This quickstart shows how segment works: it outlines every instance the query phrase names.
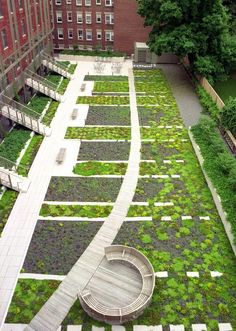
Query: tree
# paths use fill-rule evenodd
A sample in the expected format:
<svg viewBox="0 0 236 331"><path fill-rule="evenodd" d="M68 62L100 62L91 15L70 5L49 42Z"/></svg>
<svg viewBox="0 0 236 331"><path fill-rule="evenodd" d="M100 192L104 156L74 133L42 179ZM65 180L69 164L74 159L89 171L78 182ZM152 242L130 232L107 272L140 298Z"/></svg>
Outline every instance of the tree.
<svg viewBox="0 0 236 331"><path fill-rule="evenodd" d="M151 50L159 55L165 52L170 52L175 54L181 58L188 56L192 69L196 72L206 77L212 81L215 78L221 78L229 72L232 63L236 57L236 41L231 36L229 32L229 16L221 0L138 0L138 11L140 15L144 17L146 26L152 26L152 30L149 36L148 44Z"/></svg>
<svg viewBox="0 0 236 331"><path fill-rule="evenodd" d="M225 128L231 131L234 136L236 137L236 98L234 98L230 97L227 102L222 111L220 119L221 125Z"/></svg>

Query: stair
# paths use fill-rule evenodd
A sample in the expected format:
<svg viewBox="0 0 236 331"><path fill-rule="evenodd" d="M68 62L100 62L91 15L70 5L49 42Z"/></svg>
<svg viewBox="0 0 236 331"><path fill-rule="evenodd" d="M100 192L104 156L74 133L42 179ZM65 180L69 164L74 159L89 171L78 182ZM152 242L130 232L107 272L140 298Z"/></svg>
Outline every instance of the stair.
<svg viewBox="0 0 236 331"><path fill-rule="evenodd" d="M51 128L46 126L40 122L40 121L32 110L21 104L17 102L13 101L11 105L8 104L1 101L0 104L0 113L4 116L36 132L45 136L50 136L52 131Z"/></svg>
<svg viewBox="0 0 236 331"><path fill-rule="evenodd" d="M51 82L44 78L40 76L35 73L28 70L26 70L26 73L28 77L25 82L27 85L40 92L46 95L59 102L63 102L65 101L65 97L57 92L57 86Z"/></svg>
<svg viewBox="0 0 236 331"><path fill-rule="evenodd" d="M15 172L13 171L0 166L0 182L2 185L12 189L16 191L24 193L27 192L28 189L30 184L30 180L27 178L19 175Z"/></svg>
<svg viewBox="0 0 236 331"><path fill-rule="evenodd" d="M44 66L45 66L49 69L69 79L73 79L71 78L73 77L66 69L65 67L64 69L59 66L56 61L52 59L53 60L49 59L44 59L42 62Z"/></svg>

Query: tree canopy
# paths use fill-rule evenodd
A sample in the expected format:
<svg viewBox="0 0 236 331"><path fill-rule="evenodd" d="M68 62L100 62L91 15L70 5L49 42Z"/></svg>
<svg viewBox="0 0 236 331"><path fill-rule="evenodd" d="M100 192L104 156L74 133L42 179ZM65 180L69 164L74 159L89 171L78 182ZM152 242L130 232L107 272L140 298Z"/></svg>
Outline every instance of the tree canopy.
<svg viewBox="0 0 236 331"><path fill-rule="evenodd" d="M236 36L231 36L229 32L229 16L226 9L223 5L221 0L138 0L138 13L145 18L145 25L153 27L149 37L148 45L152 51L159 55L165 52L171 52L182 58L188 56L191 65L194 71L206 77L212 81L215 77L220 78L228 73L234 60L236 64Z"/></svg>

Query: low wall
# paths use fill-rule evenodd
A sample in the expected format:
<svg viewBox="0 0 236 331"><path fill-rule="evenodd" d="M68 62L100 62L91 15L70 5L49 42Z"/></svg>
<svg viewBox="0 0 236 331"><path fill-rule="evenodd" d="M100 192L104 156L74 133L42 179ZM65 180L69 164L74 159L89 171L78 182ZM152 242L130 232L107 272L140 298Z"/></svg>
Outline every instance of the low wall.
<svg viewBox="0 0 236 331"><path fill-rule="evenodd" d="M196 155L197 157L203 173L205 177L207 183L210 190L217 209L219 215L221 219L224 226L225 230L233 251L236 257L236 246L234 243L234 237L232 232L231 225L227 220L225 211L223 209L219 195L218 195L214 186L211 180L203 168L203 164L204 160L201 154L199 146L196 143L190 128L188 131L189 136Z"/></svg>
<svg viewBox="0 0 236 331"><path fill-rule="evenodd" d="M54 57L59 59L57 60L70 61L84 61L91 62L95 61L96 57L102 58L98 55L99 56L90 56L76 55L62 54L58 54L58 55ZM103 57L105 63L107 59L107 62L124 62L124 57Z"/></svg>
<svg viewBox="0 0 236 331"><path fill-rule="evenodd" d="M214 89L205 77L203 77L199 79L200 85L209 93L212 98L216 103L219 108L222 109L225 105L221 98L220 97L216 92Z"/></svg>

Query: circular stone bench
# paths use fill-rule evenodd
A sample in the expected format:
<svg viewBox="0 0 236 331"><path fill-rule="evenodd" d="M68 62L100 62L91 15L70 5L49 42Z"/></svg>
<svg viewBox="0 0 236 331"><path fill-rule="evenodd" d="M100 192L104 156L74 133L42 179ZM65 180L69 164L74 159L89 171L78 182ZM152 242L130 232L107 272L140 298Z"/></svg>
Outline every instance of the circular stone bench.
<svg viewBox="0 0 236 331"><path fill-rule="evenodd" d="M153 268L148 259L140 252L133 248L121 245L113 245L105 248L105 259L111 266L117 264L117 271L124 265L130 269L127 270L133 269L137 273L140 284L140 290L137 296L133 299L131 303L122 305L118 307L114 307L114 305L104 301L96 287L96 296L91 288L94 288L88 284L81 294L80 297L81 304L84 310L92 317L98 320L111 324L121 324L134 319L138 317L148 305L151 300L155 284L155 276ZM118 273L114 275L114 288L118 276L120 276L119 286L122 281L122 276ZM111 280L107 285L112 290L113 285ZM100 279L103 275L102 266L99 275ZM127 287L127 284L123 285ZM104 273L105 278L106 273ZM94 276L96 276L95 272ZM99 301L103 301L103 303Z"/></svg>

